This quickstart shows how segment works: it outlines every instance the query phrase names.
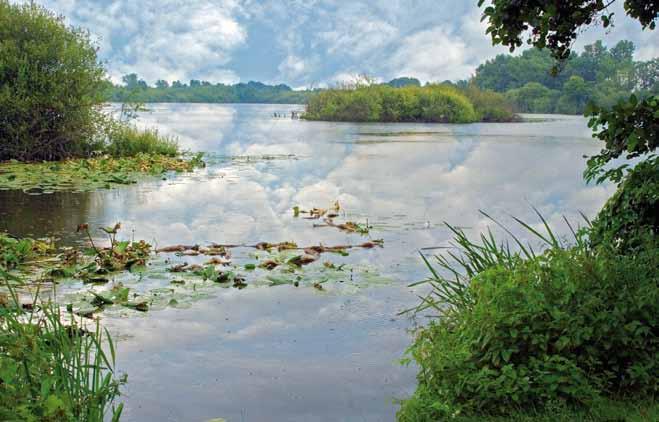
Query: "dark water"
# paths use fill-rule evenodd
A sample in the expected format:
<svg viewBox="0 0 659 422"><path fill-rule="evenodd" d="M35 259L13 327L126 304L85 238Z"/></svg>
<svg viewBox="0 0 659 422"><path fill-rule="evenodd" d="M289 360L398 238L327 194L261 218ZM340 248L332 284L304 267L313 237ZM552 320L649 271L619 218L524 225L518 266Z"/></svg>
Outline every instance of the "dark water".
<svg viewBox="0 0 659 422"><path fill-rule="evenodd" d="M121 220L125 233L163 245L177 243L291 241L306 245L357 243L365 239L329 228L314 228L308 220L292 218L293 205L326 207L338 200L351 220L373 224L372 238L384 238L385 248L356 252L338 261L374 267L391 282L359 287L329 288L324 292L287 286L220 290L211 298L197 302L188 309L165 309L136 317L104 316L104 321L119 340L119 368L129 374L124 413L126 421L203 421L220 416L230 421L393 421L396 409L394 400L413 392L415 370L397 364L409 342L413 322L396 314L417 302L416 293L406 285L425 276L418 249L447 245L449 231L441 224L445 221L478 233L493 224L477 212L480 208L514 228L510 214L538 224L531 206L535 206L560 233L567 234L563 216L578 224L580 210L591 217L611 193L611 187L587 186L580 180L584 165L583 155L598 151L582 117L556 117L536 123L449 125L398 124L337 124L272 118L274 112L290 113L299 106L241 105L155 105L140 122L178 136L185 148L209 152L209 166L192 174L109 191L32 196L17 192L0 192L0 227L18 235L57 234L64 242L77 240L73 232L79 222L105 226Z"/></svg>

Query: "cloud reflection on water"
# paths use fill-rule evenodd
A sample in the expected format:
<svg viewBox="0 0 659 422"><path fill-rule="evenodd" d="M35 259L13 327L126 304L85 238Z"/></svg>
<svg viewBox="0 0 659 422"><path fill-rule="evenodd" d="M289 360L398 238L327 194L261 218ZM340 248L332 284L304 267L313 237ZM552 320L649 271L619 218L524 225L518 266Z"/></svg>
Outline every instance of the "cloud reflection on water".
<svg viewBox="0 0 659 422"><path fill-rule="evenodd" d="M528 222L538 223L531 206L537 207L559 233L568 234L561 217L580 222L579 210L591 217L613 191L611 186L586 186L580 178L585 163L581 156L598 150L582 118L566 117L540 123L452 125L360 125L297 121L272 118L274 111L287 113L292 106L234 105L155 105L140 123L179 137L186 148L209 151L212 165L194 174L118 189L87 194L83 209L68 201L53 201L57 209L44 211L63 217L38 220L44 223L31 231L56 232L79 222L68 220L85 218L95 226L121 221L126 233L134 229L136 238L157 239L159 246L176 243L294 241L301 245L358 243L364 239L329 228L312 228L312 222L292 217L291 207L328 206L338 199L351 220L375 224L374 237L385 239L385 249L352 252L344 261L370 264L397 278L393 285L344 294L286 287L220 291L217 297L194 304L191 309L154 312L142 318L107 321L119 335L130 335L120 343L121 366L131 374L126 414L129 420L201 420L220 416L235 420L393 420L395 409L390 399L408 393L414 384L414 368L403 369L396 364L409 340L407 320L394 317L397 312L416 302L416 295L404 286L425 275L417 249L447 244L449 233L443 221L479 232L493 224L477 212L481 209L511 225L510 213ZM20 204L19 210L0 200L2 221L16 221L22 208L38 213L38 199L0 193ZM295 155L293 159L225 161L222 156ZM409 132L438 132L415 135L377 136L372 132Z"/></svg>

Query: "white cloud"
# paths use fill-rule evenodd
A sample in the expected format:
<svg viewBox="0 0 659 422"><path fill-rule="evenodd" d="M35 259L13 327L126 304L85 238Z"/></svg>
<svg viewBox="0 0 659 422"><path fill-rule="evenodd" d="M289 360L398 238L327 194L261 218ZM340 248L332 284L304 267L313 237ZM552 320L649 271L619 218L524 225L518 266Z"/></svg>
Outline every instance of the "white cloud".
<svg viewBox="0 0 659 422"><path fill-rule="evenodd" d="M282 61L278 67L279 72L285 77L292 78L294 79L304 75L311 70L312 66L309 62L300 57L293 55L288 55L284 61Z"/></svg>
<svg viewBox="0 0 659 422"><path fill-rule="evenodd" d="M241 5L235 0L217 2L209 0L194 0L183 2L176 0L148 0L137 2L126 0L103 1L83 0L50 1L43 3L46 7L64 15L71 24L88 28L98 40L101 58L107 61L110 75L116 81L124 74L134 72L150 82L160 79L173 80L177 79L186 80L194 78L231 82L238 81L238 76L226 67L230 62L235 49L245 44L248 30L237 20L243 12Z"/></svg>
<svg viewBox="0 0 659 422"><path fill-rule="evenodd" d="M388 68L391 75L410 75L425 81L442 81L448 79L460 79L470 72L470 67L466 65L467 57L467 46L462 39L451 35L443 28L437 27L418 32L403 39L396 51L388 60Z"/></svg>
<svg viewBox="0 0 659 422"><path fill-rule="evenodd" d="M492 47L490 37L485 34L486 22L481 22L481 11L474 2L457 2L453 0L356 0L349 2L334 0L160 0L131 1L127 0L43 0L44 6L66 16L69 22L89 29L99 43L101 58L106 61L111 76L117 82L124 73L135 72L150 82L160 79L176 80L203 79L219 82L235 82L242 78L257 80L284 82L294 86L326 85L335 81L339 75L365 73L377 77L414 76L425 80L467 79L479 64L499 53L507 51L505 47ZM615 15L615 27L606 33L595 25L579 35L576 50L598 39L604 39L608 46L622 39L630 39L637 44L636 59L647 60L659 56L658 31L641 31L639 23L626 16L620 4L616 3L611 7Z"/></svg>

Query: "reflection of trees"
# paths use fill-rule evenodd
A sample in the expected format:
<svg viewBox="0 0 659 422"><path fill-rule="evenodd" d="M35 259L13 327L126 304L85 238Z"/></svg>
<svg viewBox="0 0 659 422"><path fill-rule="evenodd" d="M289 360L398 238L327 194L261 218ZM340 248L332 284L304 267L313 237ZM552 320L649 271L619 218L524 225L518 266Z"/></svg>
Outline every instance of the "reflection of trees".
<svg viewBox="0 0 659 422"><path fill-rule="evenodd" d="M74 239L77 225L88 220L92 199L95 193L91 192L80 193L62 192L40 195L29 195L19 191L0 191L0 230L5 230L17 236L25 236L40 237L54 235L65 241Z"/></svg>

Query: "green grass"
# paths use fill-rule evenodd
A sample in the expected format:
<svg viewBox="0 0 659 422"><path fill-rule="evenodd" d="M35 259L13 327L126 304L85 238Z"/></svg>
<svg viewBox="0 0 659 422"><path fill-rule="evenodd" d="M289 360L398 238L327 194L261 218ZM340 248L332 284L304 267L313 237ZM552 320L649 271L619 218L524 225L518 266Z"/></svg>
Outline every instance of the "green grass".
<svg viewBox="0 0 659 422"><path fill-rule="evenodd" d="M125 381L117 378L114 372L115 354L114 344L106 330L102 330L98 323L85 324L71 314L63 314L57 306L35 298L28 306L22 305L15 291L7 287L0 295L0 420L15 421L103 421L106 416L117 422L121 415L122 405L114 406L114 400L119 394L120 385ZM0 268L0 282L13 278Z"/></svg>

